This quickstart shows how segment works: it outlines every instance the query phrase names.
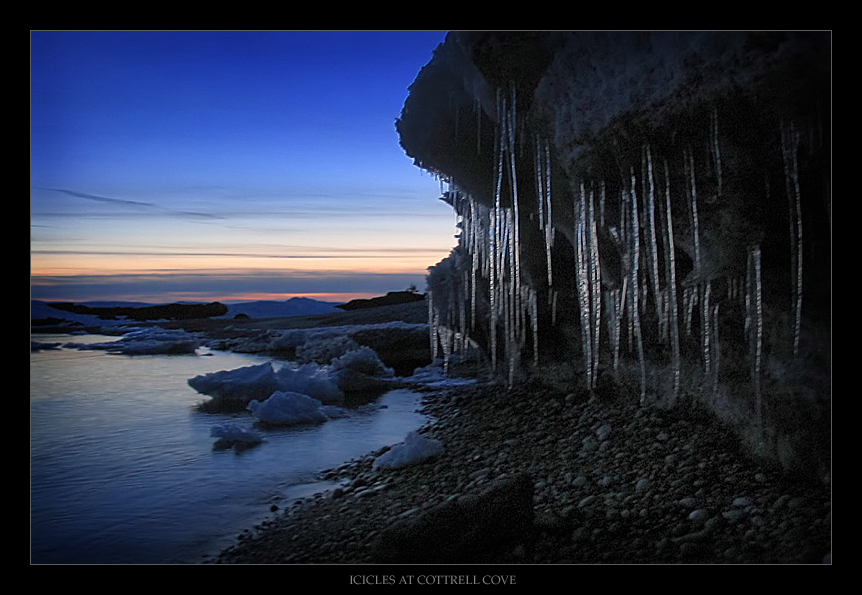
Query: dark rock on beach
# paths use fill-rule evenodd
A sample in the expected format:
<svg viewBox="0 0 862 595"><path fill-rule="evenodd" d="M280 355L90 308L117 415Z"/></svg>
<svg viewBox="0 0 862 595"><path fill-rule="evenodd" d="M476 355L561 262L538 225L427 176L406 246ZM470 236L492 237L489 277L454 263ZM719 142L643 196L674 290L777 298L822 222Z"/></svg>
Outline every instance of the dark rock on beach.
<svg viewBox="0 0 862 595"><path fill-rule="evenodd" d="M493 562L495 557L515 545L527 543L531 540L533 527L533 482L529 475L523 474L514 479L501 481L480 494L463 496L447 500L428 511L410 515L381 531L373 547L372 559L378 563L418 564L429 563L470 563Z"/></svg>

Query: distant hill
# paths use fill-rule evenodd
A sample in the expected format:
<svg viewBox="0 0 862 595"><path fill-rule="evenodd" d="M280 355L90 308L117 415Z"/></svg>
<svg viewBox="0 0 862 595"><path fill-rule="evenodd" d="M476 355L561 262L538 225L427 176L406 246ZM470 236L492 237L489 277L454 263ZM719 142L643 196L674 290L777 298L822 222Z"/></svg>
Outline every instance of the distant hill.
<svg viewBox="0 0 862 595"><path fill-rule="evenodd" d="M49 304L52 309L78 315L93 316L101 320L115 320L119 319L139 321L168 320L183 320L221 316L227 313L228 309L225 305L218 302L214 302L206 304L192 303L175 303L154 305L134 306L123 305L97 306L67 302L58 302Z"/></svg>
<svg viewBox="0 0 862 595"><path fill-rule="evenodd" d="M336 313L338 302L326 302L305 298L292 298L285 301L254 301L229 304L207 304L186 302L173 304L155 304L136 302L85 302L77 303L31 300L31 327L50 327L76 325L81 326L102 326L106 324L159 319L179 319L192 317L211 318L271 318Z"/></svg>
<svg viewBox="0 0 862 595"><path fill-rule="evenodd" d="M322 314L337 312L338 302L327 302L315 300L308 298L297 297L282 301L269 301L265 300L228 304L228 312L219 318L234 318L238 316L252 318L268 318Z"/></svg>
<svg viewBox="0 0 862 595"><path fill-rule="evenodd" d="M356 299L336 307L347 311L371 308L422 301L425 299L425 295L410 291L398 291L394 292L389 292L384 296L367 299Z"/></svg>

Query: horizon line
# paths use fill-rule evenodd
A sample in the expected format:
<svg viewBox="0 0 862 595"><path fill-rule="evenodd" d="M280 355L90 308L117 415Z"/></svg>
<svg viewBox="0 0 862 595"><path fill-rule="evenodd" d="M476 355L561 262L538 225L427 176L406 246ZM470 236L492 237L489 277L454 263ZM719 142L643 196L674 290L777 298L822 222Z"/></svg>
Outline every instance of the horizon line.
<svg viewBox="0 0 862 595"><path fill-rule="evenodd" d="M66 299L31 297L30 302L36 301L49 304L54 303L66 303L81 304L98 302L137 303L155 305L178 303L188 303L203 304L217 302L227 304L234 304L259 301L286 302L292 299L303 298L326 303L343 304L356 299L369 299L382 296L390 292L308 292L306 293L266 293L237 296L233 295L219 297L205 298L186 296L179 296L175 299L135 299L128 296L109 298ZM410 291L409 289L391 291Z"/></svg>

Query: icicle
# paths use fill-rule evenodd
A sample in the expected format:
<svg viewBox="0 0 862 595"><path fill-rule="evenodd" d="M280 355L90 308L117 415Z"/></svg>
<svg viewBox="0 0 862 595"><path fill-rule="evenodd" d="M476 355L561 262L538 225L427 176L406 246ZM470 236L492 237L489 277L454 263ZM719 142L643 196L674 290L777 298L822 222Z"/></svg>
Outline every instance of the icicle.
<svg viewBox="0 0 862 595"><path fill-rule="evenodd" d="M673 393L675 398L678 394L680 379L680 351L677 306L675 251L671 205L670 186L670 178L666 159L664 163L665 186L666 233L664 237L667 268L666 286L668 293L667 299L668 309L668 318L670 325L668 331L671 339L673 379Z"/></svg>
<svg viewBox="0 0 862 595"><path fill-rule="evenodd" d="M601 322L601 279L598 248L598 240L595 216L595 198L594 191L586 192L582 182L580 189L580 193L575 202L575 229L576 285L581 321L583 355L588 388L594 388L598 369L598 356Z"/></svg>
<svg viewBox="0 0 862 595"><path fill-rule="evenodd" d="M516 275L516 242L514 236L516 226L514 222L516 217L510 208L506 213L507 217L506 222L509 233L509 279L506 306L506 344L509 378L509 385L512 386L514 379L513 375L517 367L520 352L518 339L519 335L519 313L518 301L520 297Z"/></svg>
<svg viewBox="0 0 862 595"><path fill-rule="evenodd" d="M575 204L575 228L574 232L575 242L576 276L576 292L578 299L581 324L582 344L582 350L587 386L591 390L594 386L593 380L591 319L590 308L591 304L587 229L587 218L583 182L580 187L580 192Z"/></svg>
<svg viewBox="0 0 862 595"><path fill-rule="evenodd" d="M441 340L444 364L443 368L445 373L448 373L452 351L451 347L452 341L452 336L450 329L441 326L439 329Z"/></svg>
<svg viewBox="0 0 862 595"><path fill-rule="evenodd" d="M798 355L801 329L802 288L803 282L803 253L802 230L801 196L798 173L797 155L800 137L798 131L792 126L782 126L782 145L789 210L792 272L793 277L792 300L792 318L793 330L792 347L794 356Z"/></svg>
<svg viewBox="0 0 862 595"><path fill-rule="evenodd" d="M551 306L552 322L552 326L556 326L557 314L558 291L554 289L551 292L550 296Z"/></svg>
<svg viewBox="0 0 862 595"><path fill-rule="evenodd" d="M655 204L655 191L653 169L650 146L646 145L645 149L646 173L648 188L645 195L647 231L649 264L650 268L650 275L656 311L659 323L659 333L661 337L665 335L662 312L664 308L662 301L662 295L660 291L656 221Z"/></svg>
<svg viewBox="0 0 862 595"><path fill-rule="evenodd" d="M590 283L592 339L592 371L593 384L597 378L599 363L599 354L601 319L601 272L598 241L598 233L595 215L595 208L594 193L591 189L589 196L587 218L588 224Z"/></svg>
<svg viewBox="0 0 862 595"><path fill-rule="evenodd" d="M459 287L457 299L459 319L459 335L458 352L463 352L469 332L468 329L466 306L467 307L466 291L469 290L470 283L469 270L464 270L462 274L462 281Z"/></svg>
<svg viewBox="0 0 862 595"><path fill-rule="evenodd" d="M438 320L436 311L434 307L433 291L429 287L426 291L427 297L429 329L431 353L432 361L436 359L438 354Z"/></svg>
<svg viewBox="0 0 862 595"><path fill-rule="evenodd" d="M701 319L701 341L702 357L705 377L709 376L711 372L711 352L710 339L712 334L711 330L710 313L711 285L711 281L705 281L699 288L701 296L700 301L701 311L700 309Z"/></svg>
<svg viewBox="0 0 862 595"><path fill-rule="evenodd" d="M511 191L512 195L511 260L513 268L512 275L512 294L515 300L513 307L520 312L519 302L521 295L520 289L521 277L520 230L520 215L516 160L516 126L517 122L516 111L516 99L514 87L511 92L511 100L508 125L508 145Z"/></svg>
<svg viewBox="0 0 862 595"><path fill-rule="evenodd" d="M698 301L697 287L685 287L683 290L683 303L685 319L686 335L691 336L691 325L693 317L693 310Z"/></svg>
<svg viewBox="0 0 862 595"><path fill-rule="evenodd" d="M712 379L713 399L717 398L718 390L718 384L720 365L720 353L721 349L720 345L719 328L719 308L720 304L716 303L713 307L712 316L712 337L711 341L712 351Z"/></svg>
<svg viewBox="0 0 862 595"><path fill-rule="evenodd" d="M530 316L532 327L533 351L533 360L534 366L539 366L539 336L538 313L537 294L535 290L529 289L528 301L530 312Z"/></svg>
<svg viewBox="0 0 862 595"><path fill-rule="evenodd" d="M471 260L470 267L471 282L470 285L471 290L470 299L470 318L471 330L475 331L477 298L477 288L479 261L480 257L478 244L479 238L479 218L477 214L475 201L471 197L468 204L469 220L469 225L465 227L469 228L469 252Z"/></svg>
<svg viewBox="0 0 862 595"><path fill-rule="evenodd" d="M501 126L502 118L502 107L499 89L497 95L497 104L498 136L495 149L497 153L497 166L494 199L495 200L494 211L490 218L491 222L489 231L490 243L490 252L489 256L491 267L489 278L490 319L489 327L492 370L496 372L497 358L497 327L500 304L498 292L501 284L500 253L500 240L502 217L502 207L501 202L504 150L504 134Z"/></svg>
<svg viewBox="0 0 862 595"><path fill-rule="evenodd" d="M543 232L544 237L548 279L548 286L553 287L553 281L551 251L554 241L554 231L552 209L550 152L548 143L537 138L535 152L537 195L537 202L540 228Z"/></svg>
<svg viewBox="0 0 862 595"><path fill-rule="evenodd" d="M619 350L621 330L622 309L620 303L621 290L608 290L605 292L606 312L606 318L611 346L612 364L614 371L618 371L619 361Z"/></svg>
<svg viewBox="0 0 862 595"><path fill-rule="evenodd" d="M710 122L712 143L710 148L713 158L717 182L717 192L720 197L723 192L722 166L719 142L718 121L718 115L717 108L713 108Z"/></svg>
<svg viewBox="0 0 862 595"><path fill-rule="evenodd" d="M605 226L605 214L606 192L606 185L603 179L600 184L600 206L599 210L600 224L603 229Z"/></svg>
<svg viewBox="0 0 862 595"><path fill-rule="evenodd" d="M695 275L699 277L701 273L701 261L699 231L699 221L697 205L697 192L695 178L695 172L693 156L689 148L685 153L685 162L688 179L688 184L692 230L692 240L693 246Z"/></svg>
<svg viewBox="0 0 862 595"><path fill-rule="evenodd" d="M535 138L535 150L534 157L537 193L537 210L539 223L539 227L543 232L545 231L544 196L545 181L542 154L542 143L538 136Z"/></svg>
<svg viewBox="0 0 862 595"><path fill-rule="evenodd" d="M630 296L629 305L629 313L637 351L640 370L640 399L642 403L645 397L645 360L639 314L639 271L640 249L639 217L638 213L635 176L632 169L631 175L630 226L629 235L630 245L630 273L631 277L629 285Z"/></svg>
<svg viewBox="0 0 862 595"><path fill-rule="evenodd" d="M755 412L758 425L762 422L761 380L763 328L762 297L761 264L761 252L759 246L751 246L748 250L745 303L746 307L745 325L749 343L749 355L752 381L755 401Z"/></svg>

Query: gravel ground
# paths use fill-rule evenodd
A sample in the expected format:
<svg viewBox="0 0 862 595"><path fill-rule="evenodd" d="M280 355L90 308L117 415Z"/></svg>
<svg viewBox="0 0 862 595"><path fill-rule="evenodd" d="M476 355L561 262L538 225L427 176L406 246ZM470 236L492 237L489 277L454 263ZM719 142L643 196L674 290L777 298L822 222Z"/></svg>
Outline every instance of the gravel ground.
<svg viewBox="0 0 862 595"><path fill-rule="evenodd" d="M376 452L323 473L323 477L340 481L340 487L295 503L265 523L240 535L234 545L211 562L222 564L364 564L372 562L371 547L381 531L397 519L416 516L445 501L480 492L493 481L527 471L534 482L535 533L533 539L511 544L490 563L535 565L586 564L831 564L831 487L786 476L744 458L732 433L694 412L665 411L583 395L561 393L530 384L510 389L493 385L480 385L428 395L423 407L432 420L421 432L442 441L446 451L436 459L399 470L372 469Z"/></svg>

